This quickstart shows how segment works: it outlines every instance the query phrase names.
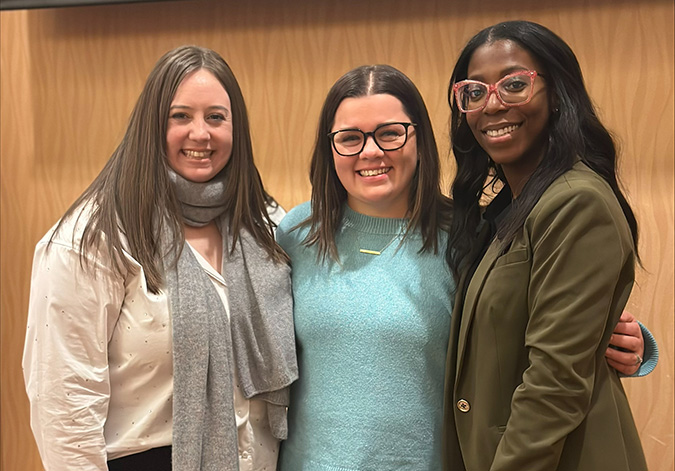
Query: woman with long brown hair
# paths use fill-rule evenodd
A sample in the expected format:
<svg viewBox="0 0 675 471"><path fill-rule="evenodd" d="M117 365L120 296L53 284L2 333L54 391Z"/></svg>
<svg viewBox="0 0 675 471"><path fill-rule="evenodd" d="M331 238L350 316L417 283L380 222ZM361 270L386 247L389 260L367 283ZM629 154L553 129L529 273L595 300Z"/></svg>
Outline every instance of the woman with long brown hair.
<svg viewBox="0 0 675 471"><path fill-rule="evenodd" d="M279 440L285 438L288 386L297 377L289 271L286 255L275 242L273 232L279 209L265 190L253 160L246 108L241 90L228 64L213 50L187 45L168 52L156 63L133 110L124 138L96 179L36 246L24 359L24 373L31 406L31 423L46 470L249 470L276 467Z"/></svg>

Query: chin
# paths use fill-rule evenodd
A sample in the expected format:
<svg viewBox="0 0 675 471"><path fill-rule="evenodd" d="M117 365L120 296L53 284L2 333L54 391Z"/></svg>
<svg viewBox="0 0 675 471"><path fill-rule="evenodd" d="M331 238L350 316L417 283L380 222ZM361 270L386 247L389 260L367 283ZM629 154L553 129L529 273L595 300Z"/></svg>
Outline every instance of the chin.
<svg viewBox="0 0 675 471"><path fill-rule="evenodd" d="M517 151L509 149L510 150L500 149L493 149L489 150L486 150L486 152L490 157L493 162L498 165L507 165L515 163L519 160L521 154Z"/></svg>
<svg viewBox="0 0 675 471"><path fill-rule="evenodd" d="M181 176L187 180L197 183L204 183L209 181L215 177L218 172L207 172L209 173L199 172L190 171L188 172L180 172Z"/></svg>

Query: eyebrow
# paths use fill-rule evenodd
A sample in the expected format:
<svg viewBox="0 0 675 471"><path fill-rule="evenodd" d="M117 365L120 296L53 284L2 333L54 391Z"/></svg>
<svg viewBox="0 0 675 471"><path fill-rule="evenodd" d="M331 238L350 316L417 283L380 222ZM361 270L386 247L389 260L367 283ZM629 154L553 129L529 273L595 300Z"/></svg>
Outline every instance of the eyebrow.
<svg viewBox="0 0 675 471"><path fill-rule="evenodd" d="M392 124L405 123L409 121L401 121L393 120L391 121L385 121L380 123L375 126L374 130L384 126L387 125ZM359 131L364 132L361 128L354 126L350 126L352 127L347 127L334 130L336 131L332 131L330 132L345 131ZM411 123L413 120L409 118L408 118Z"/></svg>
<svg viewBox="0 0 675 471"><path fill-rule="evenodd" d="M231 112L227 107L219 105L213 105L215 106L210 106L206 109L210 111L215 110L219 110L223 112L225 114L229 116ZM193 108L192 107L185 105L173 105L170 107L170 111L177 110L177 109L184 110L190 110Z"/></svg>
<svg viewBox="0 0 675 471"><path fill-rule="evenodd" d="M500 70L501 78L515 72L523 71L532 70L532 69L519 65L514 65L504 69ZM477 74L479 75L467 76L467 79L472 80L480 81L484 80L482 75Z"/></svg>

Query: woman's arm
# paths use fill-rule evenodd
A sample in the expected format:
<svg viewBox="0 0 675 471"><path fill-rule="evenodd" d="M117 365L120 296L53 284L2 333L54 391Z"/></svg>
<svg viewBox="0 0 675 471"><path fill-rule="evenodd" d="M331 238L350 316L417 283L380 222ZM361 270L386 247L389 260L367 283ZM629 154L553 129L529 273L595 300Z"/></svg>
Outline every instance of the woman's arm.
<svg viewBox="0 0 675 471"><path fill-rule="evenodd" d="M631 234L626 224L622 224L620 210L603 189L592 187L593 183L569 181L565 178L540 206L535 207L524 228L533 250L528 302L529 310L525 341L528 353L529 366L522 375L522 382L513 393L510 406L511 412L491 469L501 471L521 469L548 471L557 467L566 439L586 418L598 378L612 374L601 363L613 329L629 296L634 273ZM597 347L603 347L601 358Z"/></svg>
<svg viewBox="0 0 675 471"><path fill-rule="evenodd" d="M110 271L110 266L95 261L83 270L78 253L70 244L56 241L47 248L47 241L43 239L36 248L33 264L27 330L23 360L24 378L30 405L32 430L46 471L58 470L98 471L107 469L107 457L103 429L107 414L110 388L108 370L108 342L119 314L124 295L123 281Z"/></svg>
<svg viewBox="0 0 675 471"><path fill-rule="evenodd" d="M632 315L625 310L615 328L610 344L615 348L607 348L606 357L609 364L624 376L635 377L644 376L652 372L658 361L658 346L651 332ZM483 216L492 221L509 206L504 202L510 203L511 194L507 186L489 205ZM637 363L638 355L642 362Z"/></svg>

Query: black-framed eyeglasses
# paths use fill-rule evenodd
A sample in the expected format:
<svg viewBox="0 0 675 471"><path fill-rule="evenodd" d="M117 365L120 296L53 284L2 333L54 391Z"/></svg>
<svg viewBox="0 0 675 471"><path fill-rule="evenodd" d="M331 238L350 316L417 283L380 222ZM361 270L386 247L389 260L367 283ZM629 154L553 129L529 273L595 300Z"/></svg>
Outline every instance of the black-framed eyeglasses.
<svg viewBox="0 0 675 471"><path fill-rule="evenodd" d="M334 150L341 156L354 156L362 152L365 146L368 136L372 137L376 145L383 151L391 151L400 149L406 144L408 137L408 129L410 126L415 127L416 123L405 122L382 123L370 132L364 132L357 128L352 128L335 131L328 134Z"/></svg>

